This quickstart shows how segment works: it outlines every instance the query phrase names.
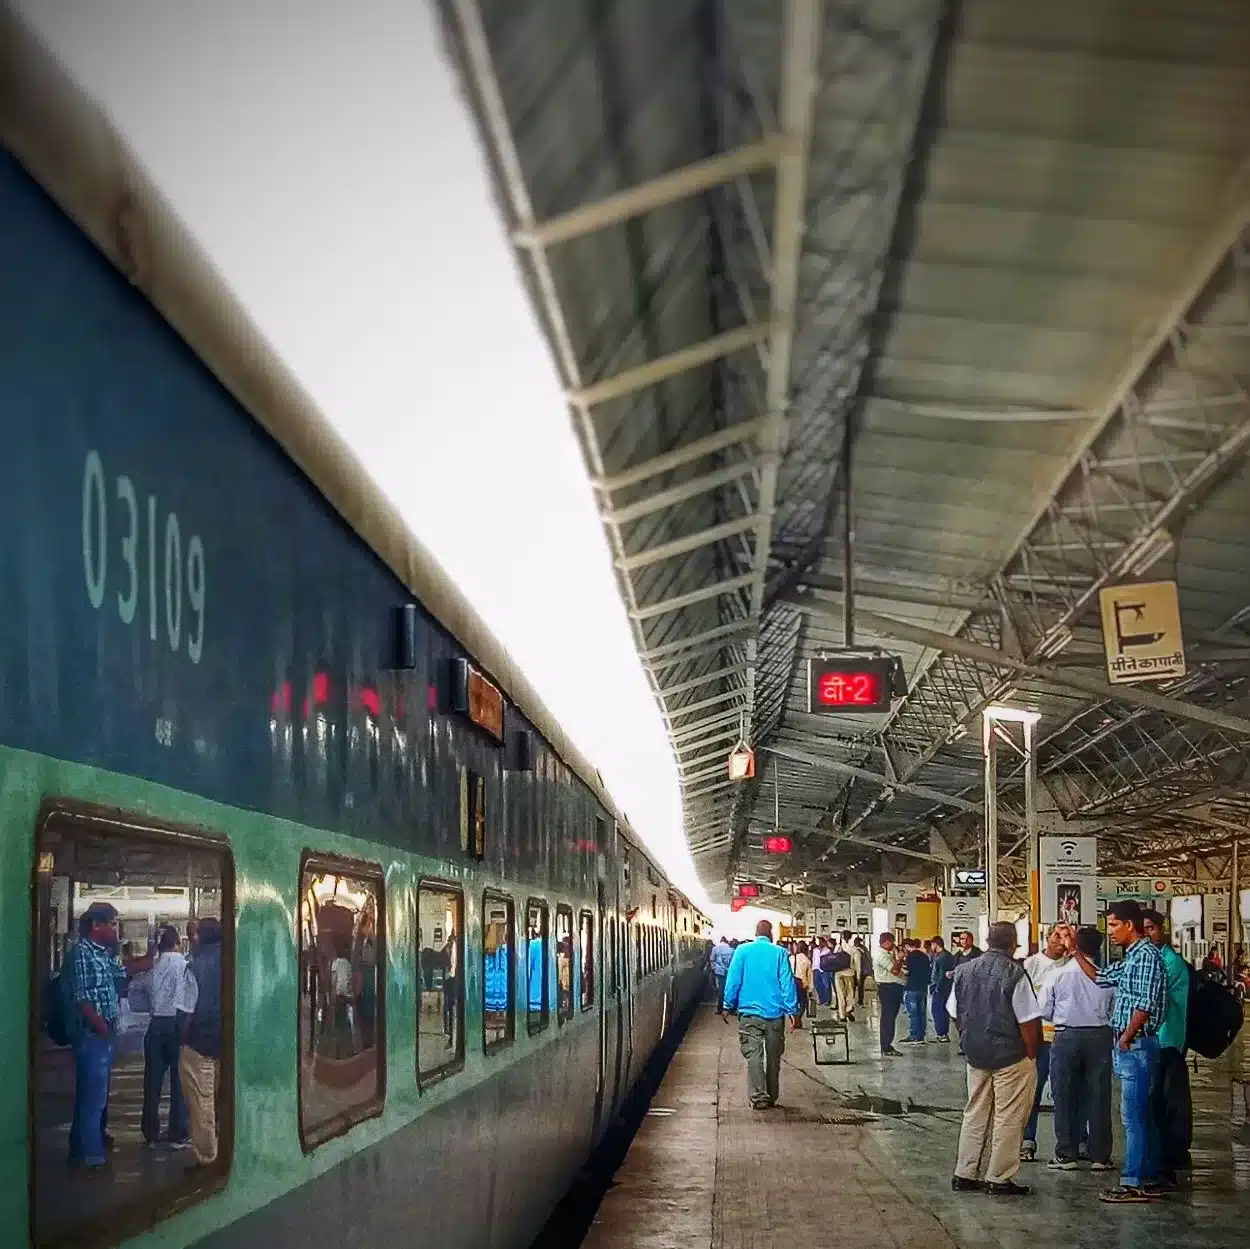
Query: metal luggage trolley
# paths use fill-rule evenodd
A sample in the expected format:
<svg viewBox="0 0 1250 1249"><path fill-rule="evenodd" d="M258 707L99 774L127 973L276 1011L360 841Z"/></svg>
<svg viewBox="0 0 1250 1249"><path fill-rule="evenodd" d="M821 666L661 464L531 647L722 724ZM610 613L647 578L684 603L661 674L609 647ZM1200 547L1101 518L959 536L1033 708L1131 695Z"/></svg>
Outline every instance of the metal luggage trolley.
<svg viewBox="0 0 1250 1249"><path fill-rule="evenodd" d="M813 1019L810 1026L812 1038L814 1063L818 1065L841 1064L850 1064L849 1043L849 1028L847 1022L831 1015ZM841 1059L834 1057L840 1037L845 1056ZM830 1056L822 1058L822 1053Z"/></svg>

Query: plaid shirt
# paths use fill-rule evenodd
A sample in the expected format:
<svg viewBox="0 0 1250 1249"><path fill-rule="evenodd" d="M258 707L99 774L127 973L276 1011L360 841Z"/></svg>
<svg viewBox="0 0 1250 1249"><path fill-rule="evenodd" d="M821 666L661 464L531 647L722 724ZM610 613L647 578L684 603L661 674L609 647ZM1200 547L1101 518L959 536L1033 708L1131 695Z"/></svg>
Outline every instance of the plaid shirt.
<svg viewBox="0 0 1250 1249"><path fill-rule="evenodd" d="M126 973L116 955L88 938L82 938L76 942L73 949L71 966L74 1002L90 1004L107 1023L114 1024L120 1013L118 990L120 982L125 983Z"/></svg>
<svg viewBox="0 0 1250 1249"><path fill-rule="evenodd" d="M1148 939L1142 938L1130 947L1122 960L1108 964L1099 970L1096 981L1099 985L1116 988L1116 993L1110 1022L1116 1033L1122 1033L1128 1026L1135 1010L1145 1010L1149 1015L1143 1031L1147 1034L1156 1034L1164 1021L1167 1002L1167 988L1166 971L1160 954Z"/></svg>

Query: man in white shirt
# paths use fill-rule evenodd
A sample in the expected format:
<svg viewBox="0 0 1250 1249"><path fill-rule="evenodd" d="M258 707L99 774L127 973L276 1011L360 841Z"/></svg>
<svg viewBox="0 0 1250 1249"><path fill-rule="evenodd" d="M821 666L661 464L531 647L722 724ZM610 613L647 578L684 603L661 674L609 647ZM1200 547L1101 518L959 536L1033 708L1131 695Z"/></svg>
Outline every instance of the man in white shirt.
<svg viewBox="0 0 1250 1249"><path fill-rule="evenodd" d="M978 959L964 962L955 973L947 1010L957 1019L968 1064L968 1099L963 1116L952 1188L955 1192L984 1191L996 1196L1027 1196L1030 1187L1016 1183L1024 1128L1032 1102L1036 1079L1036 1058L1041 1036L1041 1007L1027 975L1013 959L1016 943L1015 927L1011 923L997 922L990 925L987 951ZM982 1159L987 1136L991 1136L988 1159L982 1171Z"/></svg>
<svg viewBox="0 0 1250 1249"><path fill-rule="evenodd" d="M885 933L880 936L878 949L873 956L873 976L877 989L881 1014L879 1035L881 1055L889 1057L901 1056L894 1045L897 1017L903 1003L906 981L904 970L903 952L897 948L893 934Z"/></svg>
<svg viewBox="0 0 1250 1249"><path fill-rule="evenodd" d="M1036 1142L1038 1118L1044 1090L1051 1073L1051 1047L1054 1037L1054 1025L1043 1017L1041 1042L1037 1057L1037 1083L1031 1112L1025 1127L1021 1161L1033 1161L1036 1156ZM1059 927L1053 927L1047 937L1043 949L1023 959L1023 967L1040 1001L1047 979L1063 964L1066 956Z"/></svg>
<svg viewBox="0 0 1250 1249"><path fill-rule="evenodd" d="M1051 1057L1051 1070L1056 1148L1050 1167L1057 1170L1077 1169L1082 1132L1088 1121L1088 1147L1092 1170L1111 1170L1112 1030L1109 1023L1115 991L1092 982L1073 958L1047 978L1040 998L1044 1017L1050 1020L1055 1031ZM1095 928L1081 928L1076 935L1077 947L1095 961L1101 952L1101 936Z"/></svg>
<svg viewBox="0 0 1250 1249"><path fill-rule="evenodd" d="M177 949L178 935L171 925L158 931L157 952L151 969L137 982L146 992L152 1015L144 1039L144 1079L141 1123L145 1144L155 1149L161 1142L159 1115L161 1097L166 1071L170 1081L170 1105L167 1142L173 1149L189 1148L189 1122L179 1074L180 1037L176 1006L186 975L186 959Z"/></svg>

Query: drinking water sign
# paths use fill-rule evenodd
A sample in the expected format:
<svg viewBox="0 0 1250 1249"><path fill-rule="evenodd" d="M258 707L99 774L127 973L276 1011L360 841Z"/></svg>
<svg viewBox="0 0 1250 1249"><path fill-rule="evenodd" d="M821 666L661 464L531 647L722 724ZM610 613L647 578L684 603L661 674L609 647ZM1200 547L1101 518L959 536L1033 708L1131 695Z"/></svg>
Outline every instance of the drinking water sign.
<svg viewBox="0 0 1250 1249"><path fill-rule="evenodd" d="M1186 669L1177 586L1174 580L1113 586L1099 591L1108 679L1111 683L1135 683L1184 677Z"/></svg>

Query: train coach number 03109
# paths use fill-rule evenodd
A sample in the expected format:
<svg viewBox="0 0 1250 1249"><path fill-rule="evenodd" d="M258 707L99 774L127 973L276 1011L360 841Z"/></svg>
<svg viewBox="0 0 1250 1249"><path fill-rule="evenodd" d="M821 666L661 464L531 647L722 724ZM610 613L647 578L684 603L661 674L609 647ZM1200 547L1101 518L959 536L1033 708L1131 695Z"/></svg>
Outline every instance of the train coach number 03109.
<svg viewBox="0 0 1250 1249"><path fill-rule="evenodd" d="M85 457L82 484L82 556L87 595L94 609L106 610L112 588L114 605L121 623L134 626L145 616L152 643L164 638L174 654L184 650L191 663L199 664L204 648L207 581L204 545L198 533L187 536L184 548L181 524L175 511L166 512L162 519L156 495L147 494L143 518L134 481L124 474L108 480L100 453L92 449Z"/></svg>

